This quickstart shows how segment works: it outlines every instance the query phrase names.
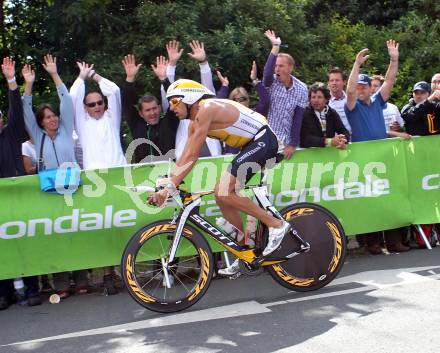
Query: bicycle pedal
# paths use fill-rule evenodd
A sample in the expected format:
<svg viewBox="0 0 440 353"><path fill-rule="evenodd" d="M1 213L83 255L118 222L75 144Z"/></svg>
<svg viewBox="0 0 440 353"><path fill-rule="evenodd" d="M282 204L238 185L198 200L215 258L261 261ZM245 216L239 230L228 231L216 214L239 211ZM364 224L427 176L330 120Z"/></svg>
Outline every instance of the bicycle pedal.
<svg viewBox="0 0 440 353"><path fill-rule="evenodd" d="M230 281L231 280L234 280L241 276L242 274L241 272L237 272L237 273L233 275L228 277Z"/></svg>

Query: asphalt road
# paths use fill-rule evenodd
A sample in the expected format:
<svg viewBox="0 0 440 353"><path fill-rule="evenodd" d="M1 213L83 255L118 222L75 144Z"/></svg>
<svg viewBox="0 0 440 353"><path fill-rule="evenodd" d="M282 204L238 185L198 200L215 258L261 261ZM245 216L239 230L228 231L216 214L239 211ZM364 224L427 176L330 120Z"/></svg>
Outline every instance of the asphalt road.
<svg viewBox="0 0 440 353"><path fill-rule="evenodd" d="M413 250L407 253L377 256L349 256L341 273L335 281L325 288L315 292L303 293L290 292L273 281L270 276L264 274L258 277L241 277L237 280L215 279L204 298L189 310L180 313L165 315L148 311L137 305L126 292L108 298L95 293L70 298L58 304L45 303L38 307L20 307L16 305L0 313L0 352L83 353L216 352L370 352L439 352L440 308L440 247L432 250Z"/></svg>

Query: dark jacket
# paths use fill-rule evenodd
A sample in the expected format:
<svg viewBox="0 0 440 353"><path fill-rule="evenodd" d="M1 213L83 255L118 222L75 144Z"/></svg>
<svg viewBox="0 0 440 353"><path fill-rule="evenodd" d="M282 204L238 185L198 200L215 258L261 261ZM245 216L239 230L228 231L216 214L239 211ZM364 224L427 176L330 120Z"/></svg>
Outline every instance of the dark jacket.
<svg viewBox="0 0 440 353"><path fill-rule="evenodd" d="M147 162L150 158L144 159L148 156L158 156L167 154L171 150L175 150L175 142L177 129L179 124L179 120L174 113L168 109L161 117L157 125L149 125L145 120L140 117L137 109L138 95L134 83L124 81L121 92L122 106L122 117L126 120L131 132L133 139L141 138L149 140L155 144L159 148L160 152L150 144L143 143L136 147L134 154L134 162L138 163L142 161ZM166 79L165 89L165 91L170 82ZM152 160L160 160L160 158L153 158ZM173 152L172 158L176 158ZM164 159L169 159L165 157Z"/></svg>
<svg viewBox="0 0 440 353"><path fill-rule="evenodd" d="M8 92L9 103L8 120L7 126L5 126L0 134L0 178L17 176L26 174L23 164L22 153L22 143L26 141L27 137L23 115L23 109L19 91L18 89Z"/></svg>
<svg viewBox="0 0 440 353"><path fill-rule="evenodd" d="M408 104L404 106L401 112L401 116L405 122L405 128L406 132L412 135L425 136L427 135L440 134L440 102L432 102L426 101L420 104L415 104L413 98L411 98Z"/></svg>
<svg viewBox="0 0 440 353"><path fill-rule="evenodd" d="M309 147L325 147L325 139L334 137L337 134L344 134L348 143L350 136L350 134L343 124L337 112L329 106L326 115L326 129L325 134L322 130L321 124L313 109L309 105L304 112L301 131L300 147L308 148Z"/></svg>

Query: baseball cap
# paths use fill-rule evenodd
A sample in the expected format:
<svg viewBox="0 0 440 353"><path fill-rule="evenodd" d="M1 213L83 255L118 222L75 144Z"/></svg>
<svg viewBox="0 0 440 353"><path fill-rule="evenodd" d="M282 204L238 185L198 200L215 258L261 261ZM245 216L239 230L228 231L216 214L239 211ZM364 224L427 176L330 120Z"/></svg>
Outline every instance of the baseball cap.
<svg viewBox="0 0 440 353"><path fill-rule="evenodd" d="M420 81L415 84L413 88L413 92L416 91L420 91L431 92L431 87L428 83L424 81Z"/></svg>
<svg viewBox="0 0 440 353"><path fill-rule="evenodd" d="M369 76L365 74L359 74L357 83L360 84L366 85L370 85L371 87L371 80Z"/></svg>

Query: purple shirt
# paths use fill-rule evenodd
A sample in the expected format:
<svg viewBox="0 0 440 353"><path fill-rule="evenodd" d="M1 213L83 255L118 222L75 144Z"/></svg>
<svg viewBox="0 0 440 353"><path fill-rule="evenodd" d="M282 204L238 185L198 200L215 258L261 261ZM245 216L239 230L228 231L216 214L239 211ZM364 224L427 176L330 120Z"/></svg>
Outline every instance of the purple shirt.
<svg viewBox="0 0 440 353"><path fill-rule="evenodd" d="M278 137L283 143L297 147L300 142L300 134L304 110L308 104L308 90L305 84L293 76L291 76L293 83L292 87L286 88L283 83L276 78L274 73L277 56L270 53L264 69L263 85L268 89L270 100L270 105L268 115L268 121L270 126Z"/></svg>

